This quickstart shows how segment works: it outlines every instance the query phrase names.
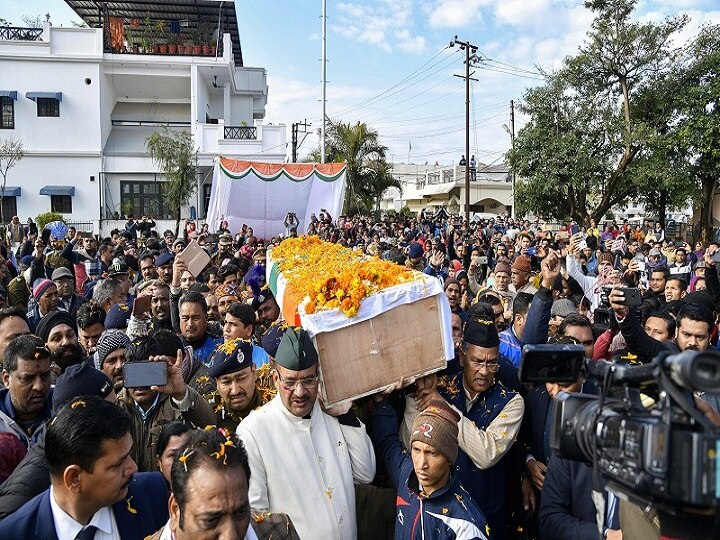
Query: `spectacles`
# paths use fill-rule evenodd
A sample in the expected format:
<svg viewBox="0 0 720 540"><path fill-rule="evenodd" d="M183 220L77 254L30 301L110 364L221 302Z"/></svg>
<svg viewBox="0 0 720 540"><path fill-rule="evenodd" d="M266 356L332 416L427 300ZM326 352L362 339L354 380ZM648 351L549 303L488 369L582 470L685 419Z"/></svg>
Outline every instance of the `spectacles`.
<svg viewBox="0 0 720 540"><path fill-rule="evenodd" d="M296 390L297 386L300 385L307 390L311 390L317 388L319 381L319 376L318 374L308 377L301 379L284 379L276 369L277 376L284 390L290 392Z"/></svg>
<svg viewBox="0 0 720 540"><path fill-rule="evenodd" d="M469 364L472 368L477 370L484 369L490 372L494 372L498 371L499 367L499 363L497 361L491 362L484 361L480 361L469 359Z"/></svg>

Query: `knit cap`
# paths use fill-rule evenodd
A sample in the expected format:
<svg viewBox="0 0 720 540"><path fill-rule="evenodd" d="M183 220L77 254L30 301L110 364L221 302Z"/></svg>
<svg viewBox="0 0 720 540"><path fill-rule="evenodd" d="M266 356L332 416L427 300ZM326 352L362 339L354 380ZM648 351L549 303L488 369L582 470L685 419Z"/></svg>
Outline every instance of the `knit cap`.
<svg viewBox="0 0 720 540"><path fill-rule="evenodd" d="M505 272L503 273L511 274L511 267L509 263L505 260L502 260L498 261L494 269L494 273Z"/></svg>
<svg viewBox="0 0 720 540"><path fill-rule="evenodd" d="M35 300L39 300L42 296L51 286L55 286L54 282L49 279L43 279L37 282L33 288L33 296Z"/></svg>
<svg viewBox="0 0 720 540"><path fill-rule="evenodd" d="M123 330L111 329L103 332L97 342L97 351L95 356L96 368L98 369L102 369L102 365L106 357L112 352L119 349L126 349L130 343L130 339Z"/></svg>
<svg viewBox="0 0 720 540"><path fill-rule="evenodd" d="M461 417L444 400L433 400L424 411L419 414L413 422L411 440L411 444L417 440L431 446L448 459L451 464L455 462L458 452L458 423Z"/></svg>

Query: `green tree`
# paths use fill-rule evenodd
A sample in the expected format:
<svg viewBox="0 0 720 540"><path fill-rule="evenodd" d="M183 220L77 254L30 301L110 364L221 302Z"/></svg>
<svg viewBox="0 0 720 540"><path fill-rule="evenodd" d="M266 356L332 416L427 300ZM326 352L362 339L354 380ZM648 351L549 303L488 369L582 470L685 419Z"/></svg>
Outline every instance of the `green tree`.
<svg viewBox="0 0 720 540"><path fill-rule="evenodd" d="M347 162L346 186L343 213L348 214L354 214L372 209L372 198L377 190L370 186L377 181L383 182L384 173L379 181L376 170L370 167L372 162L384 162L387 148L379 142L378 132L359 121L354 124L339 121L331 123L327 131L326 152L326 162ZM310 161L319 161L321 151L315 150L309 156Z"/></svg>
<svg viewBox="0 0 720 540"><path fill-rule="evenodd" d="M402 193L402 185L400 181L392 176L392 166L382 159L378 159L370 162L367 168L362 171L366 175L366 180L361 189L361 198L366 209L374 209L378 217L380 212L380 203L384 194L388 189L393 187L399 189Z"/></svg>
<svg viewBox="0 0 720 540"><path fill-rule="evenodd" d="M25 153L22 141L14 138L6 138L0 144L0 174L2 177L0 189L0 196L3 195L6 187L9 170L13 168L24 157ZM2 204L0 204L0 223L5 223L5 217L3 214Z"/></svg>
<svg viewBox="0 0 720 540"><path fill-rule="evenodd" d="M160 132L156 132L146 139L146 148L154 161L159 167L168 182L164 194L170 207L176 211L176 233L178 233L180 224L180 210L182 206L187 205L191 196L197 188L197 153L191 134L186 131L172 131L166 127Z"/></svg>
<svg viewBox="0 0 720 540"><path fill-rule="evenodd" d="M701 241L706 242L712 239L712 204L720 173L720 25L704 26L688 48L675 77L674 96L675 96L674 139L684 157L684 166L688 168L693 179L700 187L700 215L699 228Z"/></svg>
<svg viewBox="0 0 720 540"><path fill-rule="evenodd" d="M592 0L584 4L596 14L587 40L576 56L568 58L558 72L546 75L547 80L544 86L528 90L520 110L531 118L529 123L520 131L508 156L511 167L517 177L517 206L521 213L531 212L557 219L569 217L585 223L591 218L598 220L612 207L638 194L639 187L632 174L632 165L651 139L654 119L648 116L653 110L635 106L635 101L648 100L658 82L669 73L675 59L670 46L670 37L687 23L686 16L671 18L660 24L633 22L631 16L637 0Z"/></svg>

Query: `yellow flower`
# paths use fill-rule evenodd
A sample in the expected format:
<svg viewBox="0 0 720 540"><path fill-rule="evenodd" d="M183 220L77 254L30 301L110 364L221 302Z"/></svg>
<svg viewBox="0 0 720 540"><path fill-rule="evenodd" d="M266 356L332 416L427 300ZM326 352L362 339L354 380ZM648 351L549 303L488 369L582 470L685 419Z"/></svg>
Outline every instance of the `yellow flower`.
<svg viewBox="0 0 720 540"><path fill-rule="evenodd" d="M132 514L137 514L137 510L131 506L131 501L133 497L133 495L126 500L126 507L128 511Z"/></svg>

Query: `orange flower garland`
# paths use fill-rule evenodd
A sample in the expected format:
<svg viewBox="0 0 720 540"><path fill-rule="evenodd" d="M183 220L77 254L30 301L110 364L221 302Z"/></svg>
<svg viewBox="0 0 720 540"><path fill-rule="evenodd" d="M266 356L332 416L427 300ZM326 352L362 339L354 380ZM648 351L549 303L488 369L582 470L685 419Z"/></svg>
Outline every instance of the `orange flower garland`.
<svg viewBox="0 0 720 540"><path fill-rule="evenodd" d="M309 300L305 307L306 313L311 314L321 310L340 309L348 318L356 315L363 299L389 287L417 280L417 274L406 267L374 257L368 257L337 244L321 241L317 236L303 236L287 239L272 250L272 257L290 286Z"/></svg>

